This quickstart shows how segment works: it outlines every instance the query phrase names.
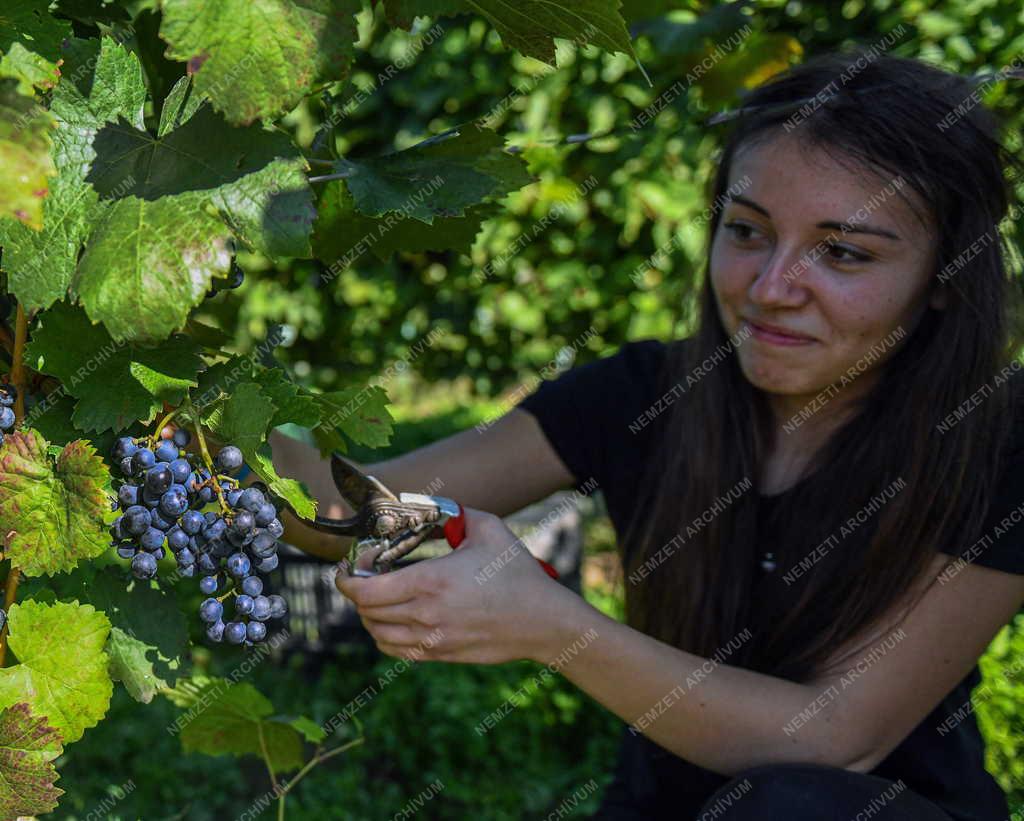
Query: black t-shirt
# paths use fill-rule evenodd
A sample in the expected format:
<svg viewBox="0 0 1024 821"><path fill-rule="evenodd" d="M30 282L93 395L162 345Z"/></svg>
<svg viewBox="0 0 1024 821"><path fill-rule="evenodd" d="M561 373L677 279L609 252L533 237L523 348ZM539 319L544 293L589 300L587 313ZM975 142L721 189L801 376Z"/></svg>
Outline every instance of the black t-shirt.
<svg viewBox="0 0 1024 821"><path fill-rule="evenodd" d="M577 489L585 493L596 482L604 496L609 515L620 540L627 528L644 480L644 469L661 441L667 401L659 379L668 346L656 339L627 343L613 356L572 368L555 379L543 382L517 406L533 414L553 447L575 478ZM1009 816L1003 792L984 768L984 745L973 713L969 708L971 690L981 682L976 666L872 773L893 780L902 779L908 788L938 804L958 821L1002 821ZM606 793L603 809L652 819L693 817L705 798L729 779L681 759L641 734L632 734L624 727L615 780ZM1024 418L1017 425L1010 460L989 514L986 534L1024 500ZM978 564L1013 573L1024 573L1024 528L1014 528L972 560ZM759 498L758 548L772 544L772 510L794 487L782 493Z"/></svg>

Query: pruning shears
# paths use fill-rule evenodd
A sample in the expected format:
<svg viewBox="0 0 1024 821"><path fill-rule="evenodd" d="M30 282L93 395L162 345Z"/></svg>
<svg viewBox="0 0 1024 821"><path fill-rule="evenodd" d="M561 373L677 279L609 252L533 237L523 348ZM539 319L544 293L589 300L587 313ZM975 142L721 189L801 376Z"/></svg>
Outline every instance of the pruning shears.
<svg viewBox="0 0 1024 821"><path fill-rule="evenodd" d="M351 575L366 577L389 571L393 563L411 552L426 539L443 536L454 550L464 542L466 534L466 520L462 505L446 497L406 492L394 493L375 477L363 473L351 463L335 453L331 458L332 477L340 494L355 512L351 517L339 519L317 516L310 525L319 531L357 538L356 557ZM549 563L537 558L545 572L555 580L559 574Z"/></svg>

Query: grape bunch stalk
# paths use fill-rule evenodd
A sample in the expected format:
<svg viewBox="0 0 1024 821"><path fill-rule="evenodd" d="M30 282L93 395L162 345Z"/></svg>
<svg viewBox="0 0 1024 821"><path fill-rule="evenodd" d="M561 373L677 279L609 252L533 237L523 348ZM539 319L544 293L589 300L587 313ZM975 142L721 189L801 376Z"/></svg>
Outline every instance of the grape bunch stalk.
<svg viewBox="0 0 1024 821"><path fill-rule="evenodd" d="M4 438L4 434L11 431L15 425L15 415L14 406L17 395L17 389L12 385L0 383L0 443L2 443Z"/></svg>
<svg viewBox="0 0 1024 821"><path fill-rule="evenodd" d="M277 509L258 486L242 489L232 476L243 464L242 452L233 444L222 448L210 465L193 464L194 457L184 450L192 439L188 431L161 427L157 437L119 437L111 454L124 479L117 492L116 508L122 513L109 527L119 557L130 560L132 575L141 580L152 579L168 550L174 554L178 575L190 578L200 574L199 588L207 597L200 606L199 617L208 624L207 635L212 641L251 645L267 638L266 621L283 617L288 607L281 595L264 595L261 575L273 571L278 565L277 547L283 528ZM224 602L233 598L233 619L225 620Z"/></svg>

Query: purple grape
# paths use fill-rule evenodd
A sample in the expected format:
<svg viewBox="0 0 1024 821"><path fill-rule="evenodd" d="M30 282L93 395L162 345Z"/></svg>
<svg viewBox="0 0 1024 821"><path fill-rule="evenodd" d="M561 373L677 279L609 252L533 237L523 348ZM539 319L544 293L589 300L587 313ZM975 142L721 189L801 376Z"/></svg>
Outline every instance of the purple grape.
<svg viewBox="0 0 1024 821"><path fill-rule="evenodd" d="M164 541L164 533L156 528L150 527L141 536L139 542L142 549L151 552L156 550L162 546Z"/></svg>
<svg viewBox="0 0 1024 821"><path fill-rule="evenodd" d="M140 487L129 484L123 484L118 491L118 501L122 508L126 508L139 504L140 498Z"/></svg>
<svg viewBox="0 0 1024 821"><path fill-rule="evenodd" d="M258 559L255 565L256 570L264 574L269 573L276 569L279 561L278 556L275 554L264 558Z"/></svg>
<svg viewBox="0 0 1024 821"><path fill-rule="evenodd" d="M225 640L232 644L240 644L246 639L247 631L245 624L238 622L230 622L225 625L224 636Z"/></svg>
<svg viewBox="0 0 1024 821"><path fill-rule="evenodd" d="M154 467L156 463L156 457L152 450L145 448L140 448L131 456L131 471L132 475L138 475Z"/></svg>
<svg viewBox="0 0 1024 821"><path fill-rule="evenodd" d="M238 447L232 445L228 445L220 450L214 460L214 466L219 473L230 473L240 468L244 461L242 453Z"/></svg>
<svg viewBox="0 0 1024 821"><path fill-rule="evenodd" d="M241 594L236 597L235 602L235 614L241 616L248 615L253 611L254 601L249 595Z"/></svg>
<svg viewBox="0 0 1024 821"><path fill-rule="evenodd" d="M129 545L122 545L117 547L118 556L123 559L131 559L137 554L137 550L133 545L127 544Z"/></svg>
<svg viewBox="0 0 1024 821"><path fill-rule="evenodd" d="M267 531L270 532L277 540L283 536L284 530L283 524L277 519L275 519L267 525Z"/></svg>
<svg viewBox="0 0 1024 821"><path fill-rule="evenodd" d="M251 618L257 621L265 621L270 618L271 608L269 598L262 595L260 595L253 598L253 608Z"/></svg>
<svg viewBox="0 0 1024 821"><path fill-rule="evenodd" d="M270 618L275 619L283 617L288 611L286 600L281 596L277 594L273 594L268 597L270 604Z"/></svg>
<svg viewBox="0 0 1024 821"><path fill-rule="evenodd" d="M189 537L179 525L175 525L167 531L166 535L168 547L176 553L189 548Z"/></svg>
<svg viewBox="0 0 1024 821"><path fill-rule="evenodd" d="M133 536L139 536L146 532L149 528L151 523L151 512L144 507L138 505L134 505L125 510L121 518L121 529L126 533Z"/></svg>
<svg viewBox="0 0 1024 821"><path fill-rule="evenodd" d="M223 606L220 602L213 598L207 598L201 605L199 611L200 618L206 622L212 624L220 620L223 614Z"/></svg>
<svg viewBox="0 0 1024 821"><path fill-rule="evenodd" d="M174 526L173 517L169 519L163 516L160 512L158 508L150 510L151 520L151 526L166 533Z"/></svg>
<svg viewBox="0 0 1024 821"><path fill-rule="evenodd" d="M154 454L158 462L163 462L170 463L179 457L179 449L172 440L162 440L155 450Z"/></svg>
<svg viewBox="0 0 1024 821"><path fill-rule="evenodd" d="M146 471L144 485L146 493L152 496L160 496L170 488L173 482L173 477L169 465L165 463L160 463Z"/></svg>
<svg viewBox="0 0 1024 821"><path fill-rule="evenodd" d="M172 440L179 448L183 449L187 447L191 440L191 434L186 429L178 428L173 433Z"/></svg>
<svg viewBox="0 0 1024 821"><path fill-rule="evenodd" d="M131 570L136 579L144 580L153 578L157 572L157 559L152 555L145 553L140 553L135 555L131 562Z"/></svg>
<svg viewBox="0 0 1024 821"><path fill-rule="evenodd" d="M263 582L258 576L252 575L242 580L242 589L245 594L251 597L254 597L262 593L263 587Z"/></svg>
<svg viewBox="0 0 1024 821"><path fill-rule="evenodd" d="M265 503L254 516L255 525L261 527L267 527L273 520L277 518L277 512L275 507L269 503Z"/></svg>
<svg viewBox="0 0 1024 821"><path fill-rule="evenodd" d="M180 485L171 485L169 489L163 494L160 500L159 508L162 514L175 519L184 513L188 508L188 499L186 491L184 487Z"/></svg>
<svg viewBox="0 0 1024 821"><path fill-rule="evenodd" d="M177 561L180 566L184 566L193 565L195 562L195 556L187 547L177 552L176 557Z"/></svg>
<svg viewBox="0 0 1024 821"><path fill-rule="evenodd" d="M218 621L208 626L207 631L207 635L213 642L222 642L225 629L224 621Z"/></svg>
<svg viewBox="0 0 1024 821"><path fill-rule="evenodd" d="M243 508L254 514L257 513L266 501L262 493L257 489L253 487L249 487L244 490L239 499L237 507Z"/></svg>
<svg viewBox="0 0 1024 821"><path fill-rule="evenodd" d="M248 640L254 643L256 643L264 640L267 634L267 630L266 625L258 621L250 621L246 626Z"/></svg>
<svg viewBox="0 0 1024 821"><path fill-rule="evenodd" d="M199 533L205 523L205 519L200 512L191 510L183 513L180 519L179 524L182 530L190 536L194 536Z"/></svg>
<svg viewBox="0 0 1024 821"><path fill-rule="evenodd" d="M240 535L247 535L255 527L254 514L247 510L243 509L235 512L234 516L230 525L231 529Z"/></svg>
<svg viewBox="0 0 1024 821"><path fill-rule="evenodd" d="M217 562L211 556L206 553L199 553L197 557L197 566L203 573L210 574L216 572L217 568Z"/></svg>
<svg viewBox="0 0 1024 821"><path fill-rule="evenodd" d="M239 499L243 491L239 488L234 488L225 492L225 499L228 505L233 508L236 508Z"/></svg>
<svg viewBox="0 0 1024 821"><path fill-rule="evenodd" d="M218 587L218 580L216 576L210 575L202 576L199 586L201 592L207 595L211 595L217 591Z"/></svg>
<svg viewBox="0 0 1024 821"><path fill-rule="evenodd" d="M251 563L249 558L243 553L236 553L229 556L226 563L226 568L229 574L236 578L242 578L248 575L251 570Z"/></svg>
<svg viewBox="0 0 1024 821"><path fill-rule="evenodd" d="M133 457L127 456L120 460L119 465L122 475L127 477L131 477L135 474L133 463Z"/></svg>
<svg viewBox="0 0 1024 821"><path fill-rule="evenodd" d="M173 482L184 487L187 480L191 473L191 467L188 461L183 458L177 458L170 462L169 466L171 470Z"/></svg>
<svg viewBox="0 0 1024 821"><path fill-rule="evenodd" d="M190 578L194 577L195 573L195 564L180 566L178 570L179 575L185 578Z"/></svg>

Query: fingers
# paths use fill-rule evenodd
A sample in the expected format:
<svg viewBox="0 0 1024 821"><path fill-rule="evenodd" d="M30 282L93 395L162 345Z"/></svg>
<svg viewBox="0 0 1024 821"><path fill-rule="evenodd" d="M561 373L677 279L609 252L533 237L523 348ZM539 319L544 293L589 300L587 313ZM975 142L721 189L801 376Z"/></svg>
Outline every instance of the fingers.
<svg viewBox="0 0 1024 821"><path fill-rule="evenodd" d="M425 574L425 568L414 565L399 570L368 578L349 576L343 568L335 575L335 585L341 593L361 607L375 607L400 604L414 600L421 592L420 578Z"/></svg>

